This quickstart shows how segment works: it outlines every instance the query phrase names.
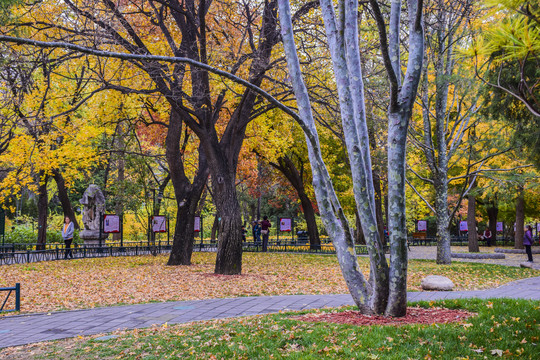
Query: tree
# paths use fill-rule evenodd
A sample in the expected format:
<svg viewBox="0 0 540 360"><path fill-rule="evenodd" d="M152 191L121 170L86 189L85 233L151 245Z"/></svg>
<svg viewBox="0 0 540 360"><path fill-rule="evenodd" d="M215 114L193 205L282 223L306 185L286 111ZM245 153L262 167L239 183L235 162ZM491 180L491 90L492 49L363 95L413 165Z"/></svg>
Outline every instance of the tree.
<svg viewBox="0 0 540 360"><path fill-rule="evenodd" d="M7 103L3 113L13 121L11 141L0 159L11 170L2 182L2 197L19 194L21 189L27 187L38 193L38 242L42 247L46 242L48 199L47 184L50 177L55 179L64 216L70 217L78 229L78 224L69 199L66 182L70 182L78 176L77 170L94 162L97 157L90 137L99 130L90 123L86 124L80 120L83 115L81 108L86 99L80 95L89 88L83 80L84 66L71 71L65 68L65 63L70 56L56 58L46 51L27 54L8 50L5 53L4 63L0 71L0 77L5 89L11 93L13 101ZM74 81L66 81L72 76Z"/></svg>
<svg viewBox="0 0 540 360"><path fill-rule="evenodd" d="M406 134L421 72L423 53L422 2L409 1L409 60L406 73L402 84L399 50L399 22L401 11L401 2L392 2L390 20L390 39L386 35L386 26L378 2L370 1L379 30L383 57L391 86L391 99L388 113L389 119L388 152L389 184L389 220L391 255L390 272L382 251L382 244L377 227L368 134L364 107L363 82L358 44L358 3L353 1L339 1L341 23L337 22L332 1L320 1L328 39L340 101L341 114L353 180L356 201L368 247L371 263L372 286L368 285L358 267L349 225L333 189L329 175L322 159L309 99L303 80L293 35L289 3L285 0L279 0L283 42L291 79L297 100L302 127L305 132L313 175L313 184L323 220L335 247L345 279L355 302L361 311L368 313L384 313L395 316L404 315L406 310L406 270L407 266L404 189L405 173L405 146Z"/></svg>

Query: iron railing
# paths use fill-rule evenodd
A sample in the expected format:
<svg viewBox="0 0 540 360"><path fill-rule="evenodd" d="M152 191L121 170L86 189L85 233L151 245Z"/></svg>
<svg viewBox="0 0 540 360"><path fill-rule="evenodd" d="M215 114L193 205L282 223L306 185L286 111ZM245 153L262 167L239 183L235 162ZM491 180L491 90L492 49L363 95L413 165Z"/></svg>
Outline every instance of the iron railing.
<svg viewBox="0 0 540 360"><path fill-rule="evenodd" d="M13 287L8 287L0 288L0 292L4 291L8 293L7 294L0 308L0 312L16 312L20 311L20 283L15 283L17 284ZM13 309L4 309L9 298L13 291L15 291L15 308Z"/></svg>

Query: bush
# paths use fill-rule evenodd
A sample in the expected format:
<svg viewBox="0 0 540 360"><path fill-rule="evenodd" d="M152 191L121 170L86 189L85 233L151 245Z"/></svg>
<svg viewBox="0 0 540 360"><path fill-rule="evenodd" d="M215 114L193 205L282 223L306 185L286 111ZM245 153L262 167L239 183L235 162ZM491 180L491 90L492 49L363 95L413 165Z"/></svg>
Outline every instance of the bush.
<svg viewBox="0 0 540 360"><path fill-rule="evenodd" d="M8 228L5 234L5 243L22 243L29 244L37 242L37 231L33 231L31 227L20 225L10 230ZM47 243L64 243L61 235L60 230L47 230ZM74 242L80 242L77 230L74 235Z"/></svg>

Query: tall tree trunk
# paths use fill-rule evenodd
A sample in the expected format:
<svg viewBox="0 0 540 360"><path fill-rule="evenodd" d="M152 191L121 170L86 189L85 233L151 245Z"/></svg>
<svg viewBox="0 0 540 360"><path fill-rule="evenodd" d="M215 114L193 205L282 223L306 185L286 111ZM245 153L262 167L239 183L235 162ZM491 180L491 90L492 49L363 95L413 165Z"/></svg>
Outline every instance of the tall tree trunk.
<svg viewBox="0 0 540 360"><path fill-rule="evenodd" d="M212 183L214 188L215 200L217 211L221 218L219 225L218 244L215 269L215 274L232 275L240 274L242 270L242 238L240 209L236 194L236 190L235 177L223 172L218 174L212 173Z"/></svg>
<svg viewBox="0 0 540 360"><path fill-rule="evenodd" d="M497 204L495 202L490 204L487 208L487 213L489 221L489 229L492 235L492 245L496 245L497 228L498 210Z"/></svg>
<svg viewBox="0 0 540 360"><path fill-rule="evenodd" d="M467 226L468 228L468 246L469 252L480 252L479 248L477 228L476 223L476 200L475 196L469 193L468 198Z"/></svg>
<svg viewBox="0 0 540 360"><path fill-rule="evenodd" d="M307 228L310 244L310 249L320 249L321 245L319 234L316 221L315 212L312 204L305 191L300 192L299 194L303 211L307 226Z"/></svg>
<svg viewBox="0 0 540 360"><path fill-rule="evenodd" d="M515 240L514 249L523 249L524 247L523 243L524 233L524 229L525 207L524 190L523 186L519 186L518 191L518 196L516 200L516 215L515 228L516 226L515 235Z"/></svg>
<svg viewBox="0 0 540 360"><path fill-rule="evenodd" d="M220 218L217 212L216 212L213 223L211 231L211 240L214 241L217 239L218 230L219 226L219 218Z"/></svg>
<svg viewBox="0 0 540 360"><path fill-rule="evenodd" d="M117 148L121 151L118 153L117 168L117 189L115 203L115 213L123 219L124 207L124 195L125 167L124 141L123 125L121 121L117 126ZM113 233L113 241L120 241L123 234L121 233Z"/></svg>
<svg viewBox="0 0 540 360"><path fill-rule="evenodd" d="M355 238L354 243L355 241L355 245L366 245L366 241L362 228L360 217L357 211L355 211L355 226L356 224Z"/></svg>
<svg viewBox="0 0 540 360"><path fill-rule="evenodd" d="M388 146L388 181L389 215L388 222L390 246L390 268L389 291L388 306L386 312L387 315L396 316L403 316L406 314L407 298L407 288L406 290L408 257L407 248L407 235L405 203L405 176L406 136L410 114L406 112L389 113Z"/></svg>
<svg viewBox="0 0 540 360"><path fill-rule="evenodd" d="M43 250L45 249L47 230L48 204L48 195L47 188L48 176L41 170L38 176L39 185L38 190L38 227L37 250Z"/></svg>
<svg viewBox="0 0 540 360"><path fill-rule="evenodd" d="M447 171L435 175L441 177L435 180L435 191L436 195L435 204L436 215L437 235L437 264L451 264L451 253L450 246L451 242L449 224L450 226L450 216L448 213L448 192Z"/></svg>
<svg viewBox="0 0 540 360"><path fill-rule="evenodd" d="M59 198L62 206L64 216L69 217L74 226L75 230L80 228L74 212L68 195L63 176L57 168L53 172L53 177L57 185L58 193Z"/></svg>

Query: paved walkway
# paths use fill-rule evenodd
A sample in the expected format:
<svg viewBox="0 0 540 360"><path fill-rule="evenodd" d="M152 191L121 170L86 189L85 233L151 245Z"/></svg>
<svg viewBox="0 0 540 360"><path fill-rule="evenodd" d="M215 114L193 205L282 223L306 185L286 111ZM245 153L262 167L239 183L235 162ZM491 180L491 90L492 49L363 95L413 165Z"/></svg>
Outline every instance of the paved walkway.
<svg viewBox="0 0 540 360"><path fill-rule="evenodd" d="M142 304L50 313L13 316L0 318L0 348L78 336L112 332L116 330L148 327L154 325L184 323L195 321L234 317L266 314L289 310L298 310L340 306L354 304L349 294L339 295L302 295L259 297L250 297ZM409 292L408 297L409 301L467 298L520 298L540 300L540 276L513 282L495 289L479 291L431 292Z"/></svg>
<svg viewBox="0 0 540 360"><path fill-rule="evenodd" d="M505 253L505 259L476 259L456 258L452 258L452 261L481 263L502 265L509 266L520 267L520 264L527 261L527 256L525 253L521 254L517 254ZM408 254L409 259L423 259L436 260L437 250L437 246L410 246L410 250ZM451 246L452 253L468 253L468 246ZM480 253L494 253L495 246L490 247L482 246L480 248ZM537 266L540 261L540 255L534 254L533 257Z"/></svg>

